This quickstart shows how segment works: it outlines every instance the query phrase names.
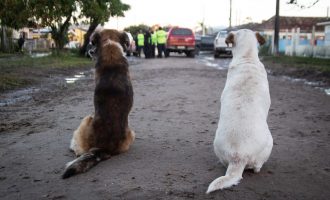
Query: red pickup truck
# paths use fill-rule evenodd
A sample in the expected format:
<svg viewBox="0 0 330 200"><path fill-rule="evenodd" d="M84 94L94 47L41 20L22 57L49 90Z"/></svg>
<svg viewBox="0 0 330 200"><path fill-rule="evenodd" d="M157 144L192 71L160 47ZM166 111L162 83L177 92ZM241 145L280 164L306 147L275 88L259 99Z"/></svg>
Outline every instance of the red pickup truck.
<svg viewBox="0 0 330 200"><path fill-rule="evenodd" d="M188 28L174 27L170 29L168 33L166 46L165 55L167 58L170 54L170 52L184 53L189 57L195 57L195 36L192 30Z"/></svg>

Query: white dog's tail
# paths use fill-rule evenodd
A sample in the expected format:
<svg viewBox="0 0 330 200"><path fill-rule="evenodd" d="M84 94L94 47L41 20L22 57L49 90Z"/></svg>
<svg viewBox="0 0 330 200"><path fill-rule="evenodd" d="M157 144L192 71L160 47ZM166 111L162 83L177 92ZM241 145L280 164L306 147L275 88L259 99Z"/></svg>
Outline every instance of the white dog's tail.
<svg viewBox="0 0 330 200"><path fill-rule="evenodd" d="M226 188L230 187L234 185L237 185L242 178L242 175L246 164L242 164L242 163L237 164L229 163L225 176L222 176L216 179L210 184L206 193L208 194L212 192L217 190Z"/></svg>

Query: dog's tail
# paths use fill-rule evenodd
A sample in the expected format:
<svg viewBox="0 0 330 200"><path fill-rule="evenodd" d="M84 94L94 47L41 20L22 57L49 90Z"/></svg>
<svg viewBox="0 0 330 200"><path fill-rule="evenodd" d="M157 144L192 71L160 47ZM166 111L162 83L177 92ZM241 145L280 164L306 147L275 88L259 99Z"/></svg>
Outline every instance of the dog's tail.
<svg viewBox="0 0 330 200"><path fill-rule="evenodd" d="M240 164L234 163L229 163L225 176L222 176L216 179L210 184L206 193L208 194L212 192L217 190L226 188L230 187L234 185L237 185L242 178L242 175L246 164L238 163Z"/></svg>
<svg viewBox="0 0 330 200"><path fill-rule="evenodd" d="M97 164L101 161L110 158L110 155L105 152L101 149L97 148L93 148L88 151L88 152L83 154L74 160L66 164L65 170L62 176L63 179L65 179L80 173L83 173L87 171Z"/></svg>

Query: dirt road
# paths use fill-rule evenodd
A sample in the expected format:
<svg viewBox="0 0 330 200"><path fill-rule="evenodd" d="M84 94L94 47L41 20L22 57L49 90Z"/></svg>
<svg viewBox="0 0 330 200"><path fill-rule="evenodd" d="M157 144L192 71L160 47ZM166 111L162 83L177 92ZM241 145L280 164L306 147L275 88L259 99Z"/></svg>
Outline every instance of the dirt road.
<svg viewBox="0 0 330 200"><path fill-rule="evenodd" d="M60 178L66 162L71 161L74 157L68 148L72 133L84 116L93 112L93 86L92 71L84 69L84 73L79 73L83 78L72 83L53 84L55 79L50 79L32 93L32 99L23 102L0 107L0 199L77 199L81 200L126 199L284 199L330 199L330 98L323 91L304 84L279 77L269 76L269 80L272 103L268 120L274 140L272 155L259 174L247 171L243 175L243 179L239 185L229 189L205 195L209 182L225 173L225 169L217 161L212 144L219 116L220 104L219 100L226 78L226 69L231 59L220 59L214 60L210 57L206 57L191 59L178 56L165 59L143 60L133 59L130 66L135 92L135 100L133 109L130 115L130 123L137 136L136 140L129 152L102 162L85 174L78 175L66 180ZM56 78L63 81L65 77Z"/></svg>

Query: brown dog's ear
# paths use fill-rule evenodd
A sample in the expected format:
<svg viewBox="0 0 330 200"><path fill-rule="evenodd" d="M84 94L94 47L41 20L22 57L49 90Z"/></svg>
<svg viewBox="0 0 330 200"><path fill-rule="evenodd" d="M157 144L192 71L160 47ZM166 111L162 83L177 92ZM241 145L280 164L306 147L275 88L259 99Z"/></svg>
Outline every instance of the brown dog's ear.
<svg viewBox="0 0 330 200"><path fill-rule="evenodd" d="M123 48L124 52L126 52L130 44L129 38L127 34L125 33L127 32L122 32L120 35L120 41L121 45Z"/></svg>
<svg viewBox="0 0 330 200"><path fill-rule="evenodd" d="M230 45L228 44L233 44L234 46L234 34L233 33L229 33L229 34L225 40L225 42L227 45L228 46Z"/></svg>
<svg viewBox="0 0 330 200"><path fill-rule="evenodd" d="M101 31L99 30L95 30L90 37L90 43L92 43L92 45L97 45L99 42L101 38Z"/></svg>
<svg viewBox="0 0 330 200"><path fill-rule="evenodd" d="M256 34L257 41L258 41L260 45L263 45L265 42L264 36L263 38L259 33L259 32L254 33Z"/></svg>

